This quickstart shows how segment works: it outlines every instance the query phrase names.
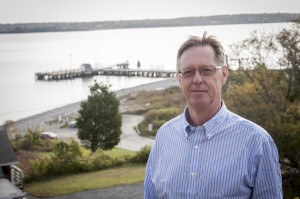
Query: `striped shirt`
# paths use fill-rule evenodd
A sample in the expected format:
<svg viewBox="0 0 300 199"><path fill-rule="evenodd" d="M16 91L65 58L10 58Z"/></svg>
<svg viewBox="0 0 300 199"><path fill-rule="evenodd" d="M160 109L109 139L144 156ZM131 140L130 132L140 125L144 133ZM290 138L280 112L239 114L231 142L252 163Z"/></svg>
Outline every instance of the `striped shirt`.
<svg viewBox="0 0 300 199"><path fill-rule="evenodd" d="M158 131L155 142L150 154L147 165L144 186L144 195L146 199L163 198L180 198L184 199L197 198L248 198L273 199L282 198L282 182L279 165L278 151L274 142L271 137L264 129L250 121L243 118L229 111L224 103L216 115L202 126L194 127L189 124L186 118L188 113L187 109L180 115L164 124Z"/></svg>

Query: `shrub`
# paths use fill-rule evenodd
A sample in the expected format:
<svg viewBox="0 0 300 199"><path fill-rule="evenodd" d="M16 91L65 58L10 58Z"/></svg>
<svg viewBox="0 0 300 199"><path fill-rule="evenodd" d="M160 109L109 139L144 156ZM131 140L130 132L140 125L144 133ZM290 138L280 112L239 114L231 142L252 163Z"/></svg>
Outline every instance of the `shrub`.
<svg viewBox="0 0 300 199"><path fill-rule="evenodd" d="M30 166L26 172L25 173L25 180L28 181L34 180L38 180L51 176L51 173L49 172L54 172L54 170L52 170L52 167L50 158L46 157L44 157L42 158L29 160L29 164Z"/></svg>
<svg viewBox="0 0 300 199"><path fill-rule="evenodd" d="M21 158L22 159L26 158L28 160L22 162L21 168L23 169L25 176L25 180L28 182L34 180L39 180L54 176L77 173L82 172L86 172L105 169L123 165L127 163L131 162L132 156L128 155L123 156L113 157L107 154L101 150L97 150L96 152L82 158L81 148L78 143L74 140L69 143L60 142L56 143L53 149L53 155L41 157L36 155L36 153L26 151L22 151Z"/></svg>
<svg viewBox="0 0 300 199"><path fill-rule="evenodd" d="M22 150L21 150L17 152L18 162L19 160L19 165L18 165L23 171L25 176L25 180L26 180L31 176L33 171L32 166L30 162L33 160L40 158L40 156L37 152L33 152Z"/></svg>
<svg viewBox="0 0 300 199"><path fill-rule="evenodd" d="M182 110L180 108L176 107L169 107L167 108L163 108L150 110L145 116L145 118L138 126L139 130L140 130L142 135L147 136L155 136L157 132L158 129L167 121L175 117L180 114ZM153 124L153 127L152 131L149 131L148 126L148 124Z"/></svg>
<svg viewBox="0 0 300 199"><path fill-rule="evenodd" d="M13 136L11 136L11 142L15 151L25 150L28 151L34 151L47 152L51 151L53 146L56 142L56 140L45 139L41 139L41 131L32 129L29 128L24 136L19 135L21 134L16 134Z"/></svg>
<svg viewBox="0 0 300 199"><path fill-rule="evenodd" d="M146 146L144 147L138 152L137 153L134 157L131 158L131 162L134 163L147 163L148 158L151 150L151 147L150 146Z"/></svg>
<svg viewBox="0 0 300 199"><path fill-rule="evenodd" d="M148 136L155 136L158 129L162 124L180 114L183 110L186 104L185 100L181 92L179 87L172 87L167 89L158 91L149 91L145 92L145 91L140 92L133 98L128 98L126 103L130 104L134 104L134 107L138 107L140 108L135 110L135 114L137 112L145 115L145 119L138 125L141 135ZM153 124L153 128L151 132L148 129L148 124Z"/></svg>
<svg viewBox="0 0 300 199"><path fill-rule="evenodd" d="M22 136L19 134L18 133L12 141L12 144L16 151L21 150L25 150L30 151L35 149L36 147L41 145L41 144L38 139L38 134L39 136L40 132L32 130L33 129L28 129L26 134L24 135L26 136Z"/></svg>
<svg viewBox="0 0 300 199"><path fill-rule="evenodd" d="M89 157L90 160L92 165L91 170L99 170L108 168L112 167L113 163L113 158L110 156L104 153L104 151L99 149Z"/></svg>

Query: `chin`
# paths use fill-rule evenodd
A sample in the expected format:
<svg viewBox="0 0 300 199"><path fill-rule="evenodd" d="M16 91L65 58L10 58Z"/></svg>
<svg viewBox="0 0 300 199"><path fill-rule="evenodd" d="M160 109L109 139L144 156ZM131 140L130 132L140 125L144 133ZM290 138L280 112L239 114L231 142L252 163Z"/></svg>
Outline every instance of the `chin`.
<svg viewBox="0 0 300 199"><path fill-rule="evenodd" d="M210 100L212 99L206 98L200 98L202 99L196 98L198 99L192 99L190 102L191 106L197 108L195 107L202 108L207 108L213 106L214 101Z"/></svg>
<svg viewBox="0 0 300 199"><path fill-rule="evenodd" d="M209 103L207 102L200 101L202 102L193 102L191 103L192 107L198 108L202 108L210 106L209 105Z"/></svg>

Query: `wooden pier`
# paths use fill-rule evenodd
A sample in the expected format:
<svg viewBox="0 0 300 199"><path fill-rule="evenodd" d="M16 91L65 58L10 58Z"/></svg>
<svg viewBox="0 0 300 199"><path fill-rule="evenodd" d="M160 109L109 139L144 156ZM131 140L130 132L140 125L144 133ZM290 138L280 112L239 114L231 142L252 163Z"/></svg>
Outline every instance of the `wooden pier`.
<svg viewBox="0 0 300 199"><path fill-rule="evenodd" d="M78 69L68 70L64 70L49 72L39 72L35 73L35 78L38 80L49 80L47 81L56 80L63 80L82 77L86 77L98 75L109 76L118 76L139 77L166 78L171 77L175 77L176 75L176 71L170 70L163 70L141 69L127 69L119 68L121 69L107 68L102 68L100 69L94 69L86 70Z"/></svg>

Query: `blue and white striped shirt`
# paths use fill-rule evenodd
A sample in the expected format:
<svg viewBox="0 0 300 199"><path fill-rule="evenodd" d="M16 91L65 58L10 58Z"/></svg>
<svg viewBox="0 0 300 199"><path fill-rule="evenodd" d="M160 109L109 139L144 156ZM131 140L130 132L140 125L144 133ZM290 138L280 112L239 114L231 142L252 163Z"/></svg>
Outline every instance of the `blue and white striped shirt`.
<svg viewBox="0 0 300 199"><path fill-rule="evenodd" d="M229 111L224 103L216 115L202 126L196 127L192 127L186 120L187 108L184 113L164 124L158 131L155 142L148 160L144 185L144 195L146 199L163 198L182 198L186 199L195 198L250 198L273 199L282 198L282 181L280 171L278 153L275 143L267 132L259 126Z"/></svg>

